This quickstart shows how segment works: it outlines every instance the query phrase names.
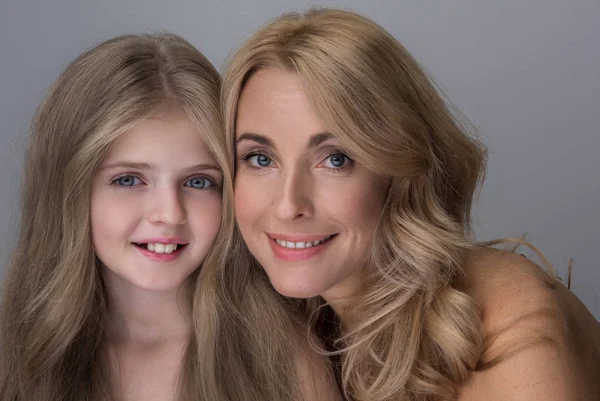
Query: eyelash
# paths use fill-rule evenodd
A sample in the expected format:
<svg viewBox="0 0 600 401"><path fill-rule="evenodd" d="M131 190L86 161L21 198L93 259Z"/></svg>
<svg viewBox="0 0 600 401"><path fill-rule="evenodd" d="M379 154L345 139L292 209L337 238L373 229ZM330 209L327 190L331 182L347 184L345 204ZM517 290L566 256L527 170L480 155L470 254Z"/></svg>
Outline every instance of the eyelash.
<svg viewBox="0 0 600 401"><path fill-rule="evenodd" d="M118 176L111 180L110 184L117 187L121 189L129 189L135 187L139 185L134 185L128 186L119 184L119 180L120 180L127 177L132 177L137 180L142 181L137 175L129 173L127 173Z"/></svg>
<svg viewBox="0 0 600 401"><path fill-rule="evenodd" d="M186 179L183 186L189 187L193 189L203 190L217 188L218 186L217 182L213 179L202 175L193 176ZM127 177L131 177L140 181L143 183L143 181L138 175L130 173L126 173L118 176L111 180L110 183L111 186L115 186L120 189L129 190L135 188L141 184L133 185L120 185L119 180ZM198 178L202 179L209 183L210 185L206 187L202 188L196 188L189 186L185 185L185 183Z"/></svg>
<svg viewBox="0 0 600 401"><path fill-rule="evenodd" d="M239 158L240 160L246 162L247 166L253 169L260 170L271 167L257 167L253 165L250 164L249 161L252 157L259 156L263 156L268 157L271 161L271 163L273 163L273 159L270 155L265 152L259 151L252 151L245 153L241 154Z"/></svg>
<svg viewBox="0 0 600 401"><path fill-rule="evenodd" d="M331 148L326 151L326 155L323 159L322 163L329 158L336 155L341 155L348 161L342 166L337 168L325 167L325 168L334 173L341 172L352 166L354 162L345 152L337 148ZM273 164L273 159L268 153L261 151L257 150L253 150L246 153L242 153L239 158L242 161L246 162L250 168L260 170L271 167L259 167L252 165L248 162L252 157L259 156L263 156L268 157Z"/></svg>
<svg viewBox="0 0 600 401"><path fill-rule="evenodd" d="M354 162L355 161L346 154L346 153L341 150L336 148L332 148L327 151L327 155L323 160L323 162L333 156L338 155L342 155L347 161L343 166L335 168L325 167L326 168L331 171L335 173L344 171L353 166Z"/></svg>

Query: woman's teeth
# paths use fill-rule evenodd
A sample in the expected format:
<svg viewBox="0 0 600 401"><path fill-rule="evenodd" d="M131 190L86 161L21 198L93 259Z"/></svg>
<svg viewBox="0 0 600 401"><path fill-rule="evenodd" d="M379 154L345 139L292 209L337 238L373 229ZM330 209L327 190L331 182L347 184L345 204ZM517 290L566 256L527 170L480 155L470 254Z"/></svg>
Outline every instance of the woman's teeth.
<svg viewBox="0 0 600 401"><path fill-rule="evenodd" d="M147 243L146 246L148 250L159 254L167 253L168 254L173 253L176 249L177 251L178 244L171 244L151 243Z"/></svg>
<svg viewBox="0 0 600 401"><path fill-rule="evenodd" d="M318 245L327 241L333 237L333 235L332 235L319 240L318 240L310 242L296 242L286 241L275 239L276 242L281 246L290 249L300 249L309 248Z"/></svg>

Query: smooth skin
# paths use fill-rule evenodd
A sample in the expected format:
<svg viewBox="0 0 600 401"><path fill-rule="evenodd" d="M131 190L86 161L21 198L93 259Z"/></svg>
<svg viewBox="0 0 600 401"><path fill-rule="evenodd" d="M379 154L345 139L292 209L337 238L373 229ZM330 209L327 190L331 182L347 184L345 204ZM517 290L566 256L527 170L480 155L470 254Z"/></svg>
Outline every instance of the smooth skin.
<svg viewBox="0 0 600 401"><path fill-rule="evenodd" d="M94 180L91 196L91 227L95 252L103 264L103 272L108 293L109 319L105 346L113 369L112 378L114 386L125 400L171 400L174 395L180 369L179 365L189 337L191 320L187 280L190 274L199 267L210 249L220 227L221 205L221 172L207 150L202 135L188 119L179 113L169 112L144 120L125 133L115 144L103 162ZM147 242L178 242L184 245L174 260L161 260L165 254L154 256L137 244Z"/></svg>

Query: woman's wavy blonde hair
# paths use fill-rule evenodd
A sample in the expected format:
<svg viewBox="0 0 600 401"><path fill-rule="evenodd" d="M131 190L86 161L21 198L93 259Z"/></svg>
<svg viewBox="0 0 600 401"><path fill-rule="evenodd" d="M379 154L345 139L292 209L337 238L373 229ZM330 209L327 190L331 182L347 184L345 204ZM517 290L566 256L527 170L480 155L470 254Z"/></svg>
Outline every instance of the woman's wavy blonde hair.
<svg viewBox="0 0 600 401"><path fill-rule="evenodd" d="M39 108L33 121L30 143L26 152L21 200L20 233L6 273L0 315L0 401L80 401L113 400L118 397L111 388L102 345L107 314L107 297L99 262L94 253L90 230L90 184L99 165L116 139L138 122L166 108L181 111L197 126L224 175L221 230L203 264L191 277L193 300L193 330L182 365L178 400L273 400L288 401L294 397L296 375L287 345L272 341L292 332L293 319L273 291L254 291L251 301L246 300L248 292L230 286L223 278L226 264L235 266L250 262L240 257L228 262L233 230L232 199L232 178L219 107L220 76L208 60L189 43L179 36L164 33L152 35L127 35L108 40L85 52L70 64L60 76ZM240 309L233 309L228 299L234 296L239 299ZM255 316L270 318L268 326Z"/></svg>
<svg viewBox="0 0 600 401"><path fill-rule="evenodd" d="M380 26L367 18L348 11L318 8L302 14L288 13L267 24L252 35L233 55L224 76L222 96L228 151L234 153L237 107L245 83L256 71L270 68L291 70L301 78L315 112L331 133L343 141L352 158L388 179L387 196L371 249L370 261L371 281L352 303L353 325L334 343L341 356L340 381L346 397L353 400L451 400L456 394L456 385L464 381L471 370L481 367L485 340L481 325L480 310L472 298L458 289L457 280L468 249L473 247L470 228L471 206L477 189L485 174L486 148L469 132L475 132L468 123L452 113L432 82L408 51ZM322 300L306 300L306 308L313 314L323 314ZM322 319L315 320L316 332L323 332Z"/></svg>

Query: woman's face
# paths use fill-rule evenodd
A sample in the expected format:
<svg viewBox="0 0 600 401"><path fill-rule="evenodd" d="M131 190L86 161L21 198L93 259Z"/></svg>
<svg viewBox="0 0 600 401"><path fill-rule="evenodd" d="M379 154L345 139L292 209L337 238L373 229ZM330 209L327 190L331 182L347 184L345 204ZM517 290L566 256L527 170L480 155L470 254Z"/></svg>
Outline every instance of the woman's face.
<svg viewBox="0 0 600 401"><path fill-rule="evenodd" d="M379 176L363 167L356 161L349 158L340 141L328 133L328 128L316 117L298 76L294 73L276 69L263 69L254 74L245 85L239 102L236 126L236 155L235 210L241 233L250 250L265 269L274 287L283 295L302 298L322 295L326 299L347 296L356 291L361 279L360 270L364 266L374 231L383 206L385 189Z"/></svg>
<svg viewBox="0 0 600 401"><path fill-rule="evenodd" d="M208 151L201 132L184 116L175 114L145 119L123 135L114 145L102 164L93 181L91 197L91 228L95 252L104 265L104 274L111 285L127 290L135 288L150 291L176 291L186 279L204 260L219 230L221 218L221 190L222 176L219 168Z"/></svg>

